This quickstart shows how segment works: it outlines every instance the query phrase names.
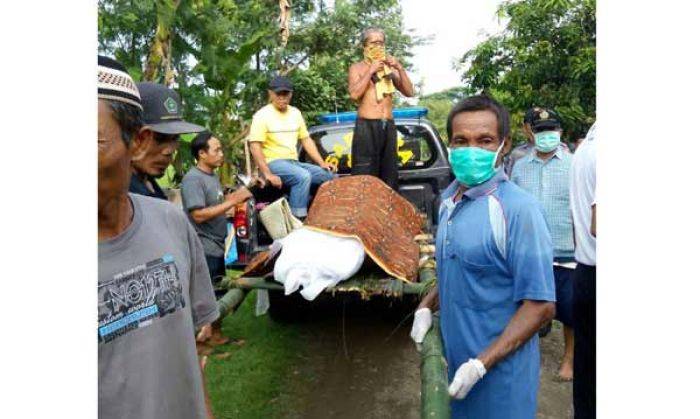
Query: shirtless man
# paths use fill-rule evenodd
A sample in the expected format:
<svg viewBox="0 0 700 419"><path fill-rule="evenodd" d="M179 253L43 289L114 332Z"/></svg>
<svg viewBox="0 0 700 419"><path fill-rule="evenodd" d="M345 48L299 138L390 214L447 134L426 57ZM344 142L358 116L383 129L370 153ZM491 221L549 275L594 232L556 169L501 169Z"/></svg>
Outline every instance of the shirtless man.
<svg viewBox="0 0 700 419"><path fill-rule="evenodd" d="M414 93L412 83L400 62L388 54L384 60L372 60L371 51L383 51L385 44L385 34L380 28L368 28L363 33L361 38L365 59L350 66L348 77L349 94L352 100L358 103L358 114L354 130L351 153L351 174L356 175L372 175L378 177L394 190L398 190L397 134L392 115L392 93L384 94L378 100L377 89L380 84L392 91L394 87L406 97L412 97ZM382 82L378 75L384 73L386 68L392 71L387 75L392 83Z"/></svg>

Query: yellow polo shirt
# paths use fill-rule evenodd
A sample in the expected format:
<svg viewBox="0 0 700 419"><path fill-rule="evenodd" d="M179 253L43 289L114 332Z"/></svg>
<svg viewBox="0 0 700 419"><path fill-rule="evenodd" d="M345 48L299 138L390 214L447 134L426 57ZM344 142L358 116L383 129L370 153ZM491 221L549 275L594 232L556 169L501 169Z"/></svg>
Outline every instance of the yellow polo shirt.
<svg viewBox="0 0 700 419"><path fill-rule="evenodd" d="M301 113L298 109L292 106L288 106L287 111L283 113L278 111L272 104L268 104L255 113L253 117L248 142L261 142L263 153L267 162L279 159L288 159L297 160L298 158L296 147L298 140L310 136Z"/></svg>

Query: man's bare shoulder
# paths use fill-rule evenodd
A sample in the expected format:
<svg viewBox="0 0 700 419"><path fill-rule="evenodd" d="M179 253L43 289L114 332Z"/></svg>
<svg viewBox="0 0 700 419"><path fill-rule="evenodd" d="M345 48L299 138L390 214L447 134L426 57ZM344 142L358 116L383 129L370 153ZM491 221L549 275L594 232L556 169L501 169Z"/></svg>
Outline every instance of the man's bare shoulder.
<svg viewBox="0 0 700 419"><path fill-rule="evenodd" d="M361 70L366 67L367 64L363 61L362 61L351 64L349 70L350 72L354 72L360 70Z"/></svg>

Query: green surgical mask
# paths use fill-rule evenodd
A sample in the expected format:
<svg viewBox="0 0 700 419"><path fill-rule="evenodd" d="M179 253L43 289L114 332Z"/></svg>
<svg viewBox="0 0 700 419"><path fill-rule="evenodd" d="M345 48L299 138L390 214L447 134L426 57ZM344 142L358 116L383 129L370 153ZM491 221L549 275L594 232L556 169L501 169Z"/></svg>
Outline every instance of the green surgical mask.
<svg viewBox="0 0 700 419"><path fill-rule="evenodd" d="M460 183L469 187L475 186L485 182L493 177L497 171L495 165L498 156L505 142L504 140L495 152L478 147L459 147L450 149L449 160L453 172Z"/></svg>
<svg viewBox="0 0 700 419"><path fill-rule="evenodd" d="M548 153L556 149L560 142L560 131L542 131L534 134L535 142L535 146L536 150L544 153Z"/></svg>

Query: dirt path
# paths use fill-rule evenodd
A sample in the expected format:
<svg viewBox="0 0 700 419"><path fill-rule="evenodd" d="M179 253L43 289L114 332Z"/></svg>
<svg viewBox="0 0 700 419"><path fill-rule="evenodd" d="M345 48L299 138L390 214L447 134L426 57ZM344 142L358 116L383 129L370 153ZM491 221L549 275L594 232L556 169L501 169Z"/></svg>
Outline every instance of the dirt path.
<svg viewBox="0 0 700 419"><path fill-rule="evenodd" d="M540 388L538 398L538 419L566 419L573 418L572 390L572 382L563 383L556 380L559 366L559 361L564 351L564 341L562 327L560 323L555 321L551 331L547 337L540 339L541 356Z"/></svg>
<svg viewBox="0 0 700 419"><path fill-rule="evenodd" d="M305 328L310 345L308 362L297 370L300 388L293 390L301 400L286 417L290 419L305 418L311 419L322 418L356 419L393 418L409 419L420 418L420 381L419 356L409 335L412 318L408 318L397 330L396 327L410 310L405 307L395 307L391 310L381 309L387 305L379 301L372 304L346 304L344 317L342 307L323 310ZM563 340L560 329L555 327L549 336L542 340L542 362L541 385L538 418L564 419L571 417L571 385L553 380L558 367L558 359L563 350Z"/></svg>

